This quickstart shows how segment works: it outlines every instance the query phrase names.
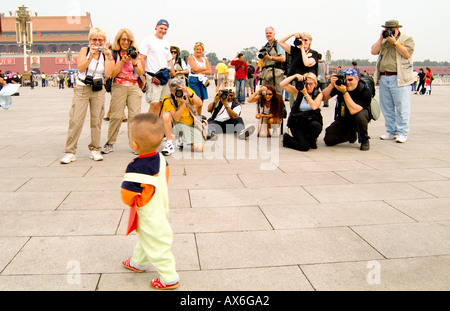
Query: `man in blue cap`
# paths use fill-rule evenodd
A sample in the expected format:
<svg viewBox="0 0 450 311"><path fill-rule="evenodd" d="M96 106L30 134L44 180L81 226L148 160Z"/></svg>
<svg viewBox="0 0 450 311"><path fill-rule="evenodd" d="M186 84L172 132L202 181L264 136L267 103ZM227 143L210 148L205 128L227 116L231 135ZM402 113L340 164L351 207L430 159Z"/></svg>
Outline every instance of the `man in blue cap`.
<svg viewBox="0 0 450 311"><path fill-rule="evenodd" d="M335 111L335 120L325 131L324 143L328 146L333 146L340 143L347 142L354 143L358 136L360 144L360 150L366 151L370 149L368 130L368 124L370 120L369 112L371 100L371 92L363 83L359 81L359 75L355 68L349 68L341 72L333 75L330 80L330 84L327 88L323 90L323 101L326 101L337 95L337 101Z"/></svg>
<svg viewBox="0 0 450 311"><path fill-rule="evenodd" d="M145 67L147 84L146 100L150 105L149 112L150 112L160 115L162 99L166 96L170 94L168 83L162 84L155 76L157 72L166 68L170 70L172 76L175 76L172 57L170 50L170 44L164 37L168 31L169 25L168 20L162 19L157 22L155 27L156 33L147 37L143 40L139 47L141 59Z"/></svg>

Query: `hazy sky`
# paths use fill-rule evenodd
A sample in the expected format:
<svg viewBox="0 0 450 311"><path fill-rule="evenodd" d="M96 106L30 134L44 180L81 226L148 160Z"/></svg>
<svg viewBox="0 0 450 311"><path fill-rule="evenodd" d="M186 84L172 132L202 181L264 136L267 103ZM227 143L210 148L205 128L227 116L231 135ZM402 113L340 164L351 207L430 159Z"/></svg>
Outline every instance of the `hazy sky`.
<svg viewBox="0 0 450 311"><path fill-rule="evenodd" d="M166 38L170 43L192 53L194 43L200 41L204 43L206 52L215 52L219 58L232 58L244 48L254 46L259 49L266 42L264 30L266 26L274 26L277 39L294 32L310 32L313 37L312 48L325 55L327 50L331 50L333 59L350 59L354 58L376 60L370 53L371 46L378 38L385 20L396 19L404 26L400 29L414 38L416 46L413 58L418 61L429 59L439 61L450 60L450 1L432 0L319 0L314 1L290 0L271 1L265 0L228 0L224 1L208 0L127 0L61 0L57 1L39 0L1 0L0 12L8 15L8 11L24 4L41 16L53 15L68 16L84 15L90 11L93 25L104 29L111 41L119 29L125 27L132 30L138 45L146 35L154 35L154 26L159 19L163 18L169 21L170 27Z"/></svg>

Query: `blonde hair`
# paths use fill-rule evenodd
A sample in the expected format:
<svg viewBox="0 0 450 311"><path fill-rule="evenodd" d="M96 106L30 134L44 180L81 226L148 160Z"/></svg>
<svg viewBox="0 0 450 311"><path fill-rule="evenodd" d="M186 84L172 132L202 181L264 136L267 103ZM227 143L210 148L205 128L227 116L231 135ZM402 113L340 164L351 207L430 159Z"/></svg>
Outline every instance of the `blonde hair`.
<svg viewBox="0 0 450 311"><path fill-rule="evenodd" d="M129 39L131 40L130 45L131 46L135 46L133 47L137 48L132 31L126 28L123 28L119 30L116 35L113 43L111 49L113 50L120 51L121 49L120 44L119 42L123 34L126 33Z"/></svg>
<svg viewBox="0 0 450 311"><path fill-rule="evenodd" d="M102 29L97 27L92 27L89 32L88 38L89 42L91 40L93 36L97 36L98 35L103 37L105 42L107 38L106 36L106 32Z"/></svg>
<svg viewBox="0 0 450 311"><path fill-rule="evenodd" d="M193 47L194 51L197 46L201 46L203 51L205 50L204 45L202 42L196 42L194 45L194 49Z"/></svg>
<svg viewBox="0 0 450 311"><path fill-rule="evenodd" d="M311 34L307 32L302 32L304 33L301 33L302 38L306 38L304 37L308 38L311 43L312 43L313 40Z"/></svg>
<svg viewBox="0 0 450 311"><path fill-rule="evenodd" d="M317 76L313 73L309 72L309 73L304 74L305 80L308 78L312 79L317 86Z"/></svg>

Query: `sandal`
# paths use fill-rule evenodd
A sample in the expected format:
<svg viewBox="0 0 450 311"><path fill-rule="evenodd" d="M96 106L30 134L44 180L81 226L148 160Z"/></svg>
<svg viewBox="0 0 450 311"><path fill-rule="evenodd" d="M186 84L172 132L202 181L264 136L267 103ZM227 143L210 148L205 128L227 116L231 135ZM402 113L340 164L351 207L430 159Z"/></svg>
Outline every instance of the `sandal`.
<svg viewBox="0 0 450 311"><path fill-rule="evenodd" d="M130 258L126 259L126 260L122 262L122 265L126 268L134 271L137 272L141 273L146 271L146 269L140 269L135 267L131 265L131 258Z"/></svg>
<svg viewBox="0 0 450 311"><path fill-rule="evenodd" d="M152 288L164 290L169 290L177 288L179 286L179 282L175 283L176 284L167 285L163 283L160 279L161 278L157 278L157 279L152 280L150 284Z"/></svg>

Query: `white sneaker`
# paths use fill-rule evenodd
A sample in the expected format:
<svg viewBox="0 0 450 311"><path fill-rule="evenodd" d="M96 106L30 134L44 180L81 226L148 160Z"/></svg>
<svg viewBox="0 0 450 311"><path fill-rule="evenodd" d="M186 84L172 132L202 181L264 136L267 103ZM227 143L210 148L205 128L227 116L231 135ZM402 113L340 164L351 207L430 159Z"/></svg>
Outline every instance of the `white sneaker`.
<svg viewBox="0 0 450 311"><path fill-rule="evenodd" d="M182 149L184 145L184 138L185 137L182 136L178 137L175 141L175 147L179 149Z"/></svg>
<svg viewBox="0 0 450 311"><path fill-rule="evenodd" d="M75 154L70 153L66 153L62 159L60 161L61 164L68 164L72 162L76 161L76 159Z"/></svg>
<svg viewBox="0 0 450 311"><path fill-rule="evenodd" d="M254 133L256 126L252 124L253 125L250 125L245 128L238 134L238 138L242 140L243 140L250 136Z"/></svg>
<svg viewBox="0 0 450 311"><path fill-rule="evenodd" d="M397 138L397 135L395 135L387 132L379 137L381 138L379 139L386 140L393 140Z"/></svg>
<svg viewBox="0 0 450 311"><path fill-rule="evenodd" d="M396 140L397 143L405 143L407 140L407 135L397 135Z"/></svg>
<svg viewBox="0 0 450 311"><path fill-rule="evenodd" d="M168 156L174 153L175 149L174 148L173 143L169 142L167 142L164 147L162 151L161 152L164 156Z"/></svg>
<svg viewBox="0 0 450 311"><path fill-rule="evenodd" d="M102 149L101 152L103 154L107 154L114 151L114 149L113 145L112 145L108 143L106 143Z"/></svg>
<svg viewBox="0 0 450 311"><path fill-rule="evenodd" d="M102 161L103 159L102 155L101 155L100 151L98 151L92 150L90 154L90 158L94 160L95 161Z"/></svg>

